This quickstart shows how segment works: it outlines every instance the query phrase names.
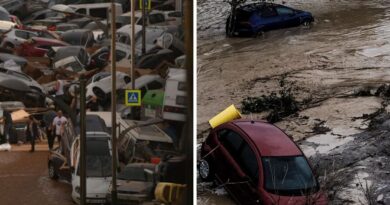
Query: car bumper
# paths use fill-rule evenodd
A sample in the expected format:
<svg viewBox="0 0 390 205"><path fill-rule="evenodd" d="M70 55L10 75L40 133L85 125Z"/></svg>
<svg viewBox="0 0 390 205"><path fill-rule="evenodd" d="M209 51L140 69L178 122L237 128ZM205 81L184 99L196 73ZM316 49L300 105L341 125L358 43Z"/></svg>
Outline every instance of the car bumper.
<svg viewBox="0 0 390 205"><path fill-rule="evenodd" d="M151 200L153 200L148 195L144 194L129 194L117 193L117 204L123 205L132 204L139 204L146 201ZM108 194L107 197L108 203L112 203L112 199L111 194Z"/></svg>

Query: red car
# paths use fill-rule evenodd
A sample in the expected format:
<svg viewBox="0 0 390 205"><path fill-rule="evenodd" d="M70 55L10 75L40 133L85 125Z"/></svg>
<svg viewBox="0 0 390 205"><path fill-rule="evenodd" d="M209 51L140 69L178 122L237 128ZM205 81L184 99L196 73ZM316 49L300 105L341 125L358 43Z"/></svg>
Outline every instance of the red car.
<svg viewBox="0 0 390 205"><path fill-rule="evenodd" d="M68 46L69 44L59 40L46 38L34 37L21 44L16 50L17 54L21 56L32 57L43 57L48 51L51 47Z"/></svg>
<svg viewBox="0 0 390 205"><path fill-rule="evenodd" d="M236 120L221 125L211 130L210 134L206 140L202 145L200 159L198 166L200 178L204 181L211 181L215 180L223 185L233 199L239 204L252 205L252 204L273 205L304 205L308 204L323 205L328 204L327 199L324 193L320 191L319 184L314 175L312 169L303 153L297 145L282 131L278 128L268 123L260 121Z"/></svg>

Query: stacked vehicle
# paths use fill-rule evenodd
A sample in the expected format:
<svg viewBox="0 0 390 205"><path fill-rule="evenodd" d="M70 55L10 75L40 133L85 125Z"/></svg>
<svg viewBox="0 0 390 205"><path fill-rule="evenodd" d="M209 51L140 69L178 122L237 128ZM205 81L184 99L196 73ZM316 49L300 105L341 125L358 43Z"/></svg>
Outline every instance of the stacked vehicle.
<svg viewBox="0 0 390 205"><path fill-rule="evenodd" d="M52 0L31 5L18 0L10 0L0 4L0 103L14 102L23 105L10 111L15 113L23 111L24 117L32 114L46 126L50 126L54 108L63 111L68 119L61 142L50 153L48 159L48 174L54 180L63 179L71 183L72 189L71 198L78 204L80 200L80 144L78 112L80 101L79 78L87 79L86 102L90 111L87 116L87 203L103 204L110 201L112 151L110 129L114 129L110 121L110 112L117 112L119 125L117 134L119 159L118 176L118 196L122 203L141 203L145 201L156 201L155 189L163 183L185 184L184 177L172 175L171 169L183 169L185 158L182 153L184 123L186 116L186 96L182 18L181 8L176 9L174 3L166 1L153 1L152 5L159 8L148 11L144 17L137 6L135 34L136 52L131 54L130 16L130 5L125 1L115 3L117 31L113 34L109 31L111 24L111 3L92 3L84 1L72 1ZM115 55L117 61L116 88L118 99L117 110L111 110L111 79L112 75L110 66L111 46L110 37L115 34L117 38ZM141 92L141 98L146 101L136 112L125 105L125 91L131 88L132 81ZM14 121L15 134L10 143L26 143L25 136L20 134L25 132L26 126L23 121ZM130 76L130 56L135 54L136 60L135 76ZM157 124L141 127L137 126L151 119L159 119ZM40 127L41 139L46 140L45 126ZM134 126L138 127L126 133L120 132ZM145 48L141 45L145 28ZM168 116L180 109L179 116ZM142 18L146 19L146 27L142 27ZM57 90L60 81L63 93Z"/></svg>

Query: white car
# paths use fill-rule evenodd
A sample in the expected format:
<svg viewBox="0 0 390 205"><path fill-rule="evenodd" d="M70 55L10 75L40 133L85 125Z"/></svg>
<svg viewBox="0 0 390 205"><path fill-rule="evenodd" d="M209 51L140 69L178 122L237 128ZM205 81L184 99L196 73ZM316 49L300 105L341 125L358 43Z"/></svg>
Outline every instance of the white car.
<svg viewBox="0 0 390 205"><path fill-rule="evenodd" d="M33 37L38 37L38 34L35 32L17 29L13 29L8 32L4 34L4 37L1 43L1 47L4 47L12 49L13 48L17 47L21 44L25 42L29 39Z"/></svg>
<svg viewBox="0 0 390 205"><path fill-rule="evenodd" d="M93 96L95 96L101 98L106 98L107 94L111 92L112 88L111 83L111 73L107 72L100 72L102 73L95 74L90 80L87 84L87 90L86 95L88 100L89 99ZM131 82L131 80L130 76L122 72L117 71L116 74L116 89L124 88L125 86Z"/></svg>
<svg viewBox="0 0 390 205"><path fill-rule="evenodd" d="M106 204L107 200L106 198L112 178L112 154L111 141L110 143L111 136L104 132L87 132L86 137L87 148L86 151L86 183L87 187L86 200L87 204ZM79 162L80 158L80 139L78 136L72 143L70 155L71 165L74 169L71 174L72 194L72 199L78 204L80 204L80 166Z"/></svg>
<svg viewBox="0 0 390 205"><path fill-rule="evenodd" d="M148 14L148 18L146 20L146 26L159 25L169 25L169 23L166 18L164 13L160 11L152 11ZM127 12L117 17L118 21L124 24L131 24L131 12ZM143 22L142 16L142 12L140 11L136 11L135 14L135 24L138 25L142 25L142 20Z"/></svg>

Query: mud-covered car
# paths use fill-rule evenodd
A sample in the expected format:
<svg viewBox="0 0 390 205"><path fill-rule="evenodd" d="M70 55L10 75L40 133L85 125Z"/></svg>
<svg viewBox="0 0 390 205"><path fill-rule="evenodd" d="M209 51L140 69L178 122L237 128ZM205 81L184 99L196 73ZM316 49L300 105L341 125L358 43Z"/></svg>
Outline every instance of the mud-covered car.
<svg viewBox="0 0 390 205"><path fill-rule="evenodd" d="M61 39L66 42L72 45L83 46L87 47L91 47L94 43L94 36L92 32L92 31L85 29L72 29L66 31L61 34ZM78 25L73 25L76 26Z"/></svg>
<svg viewBox="0 0 390 205"><path fill-rule="evenodd" d="M67 46L70 45L65 42L59 40L51 39L47 38L33 37L20 45L20 46L16 48L16 53L21 56L32 57L42 57L48 52L51 47Z"/></svg>
<svg viewBox="0 0 390 205"><path fill-rule="evenodd" d="M215 180L224 185L225 189L229 192L230 196L239 204L261 204L265 205L280 204L302 205L307 204L309 199L317 205L323 205L327 204L327 198L320 190L319 184L314 175L311 166L301 150L285 133L278 128L268 123L260 121L240 120L235 120L221 125L211 130L210 134L202 145L199 164L199 176L204 181L210 181Z"/></svg>
<svg viewBox="0 0 390 205"><path fill-rule="evenodd" d="M150 163L131 163L126 165L124 169L117 175L117 204L140 204L145 201L151 201L154 197L154 191L156 184L158 173L158 165ZM112 185L106 199L110 202L111 200L111 194Z"/></svg>
<svg viewBox="0 0 390 205"><path fill-rule="evenodd" d="M307 25L314 21L313 15L309 12L298 10L281 5L272 3L253 3L238 7L236 10L236 16L235 21L231 23L231 16L229 16L226 22L226 33L228 36L235 35L252 35L267 31L272 30L283 28L292 27L302 25Z"/></svg>
<svg viewBox="0 0 390 205"><path fill-rule="evenodd" d="M54 180L59 179L64 179L70 182L71 180L71 163L70 165L72 155L71 152L71 147L79 132L79 126L74 126L72 122L68 121L64 127L64 133L62 137L61 136L61 141L60 146L55 147L54 149L50 151L48 158L48 165L49 177ZM108 131L104 121L99 117L95 115L86 115L86 132L104 132L108 133Z"/></svg>
<svg viewBox="0 0 390 205"><path fill-rule="evenodd" d="M23 81L19 79L15 78L11 78L8 76L6 76L2 78L0 76L0 102L9 101L18 101L23 102L24 105L29 108L45 107L45 98L42 94L41 92L37 92L37 90L30 87Z"/></svg>
<svg viewBox="0 0 390 205"><path fill-rule="evenodd" d="M93 97L91 96L96 96L102 99L107 99L109 93L111 93L112 89L110 85L111 85L111 73L107 72L101 72L96 74L88 81L86 89L87 89L86 93L87 99ZM117 89L125 87L127 84L131 82L131 80L130 76L125 73L117 71L116 74L116 78L117 80L116 85Z"/></svg>

